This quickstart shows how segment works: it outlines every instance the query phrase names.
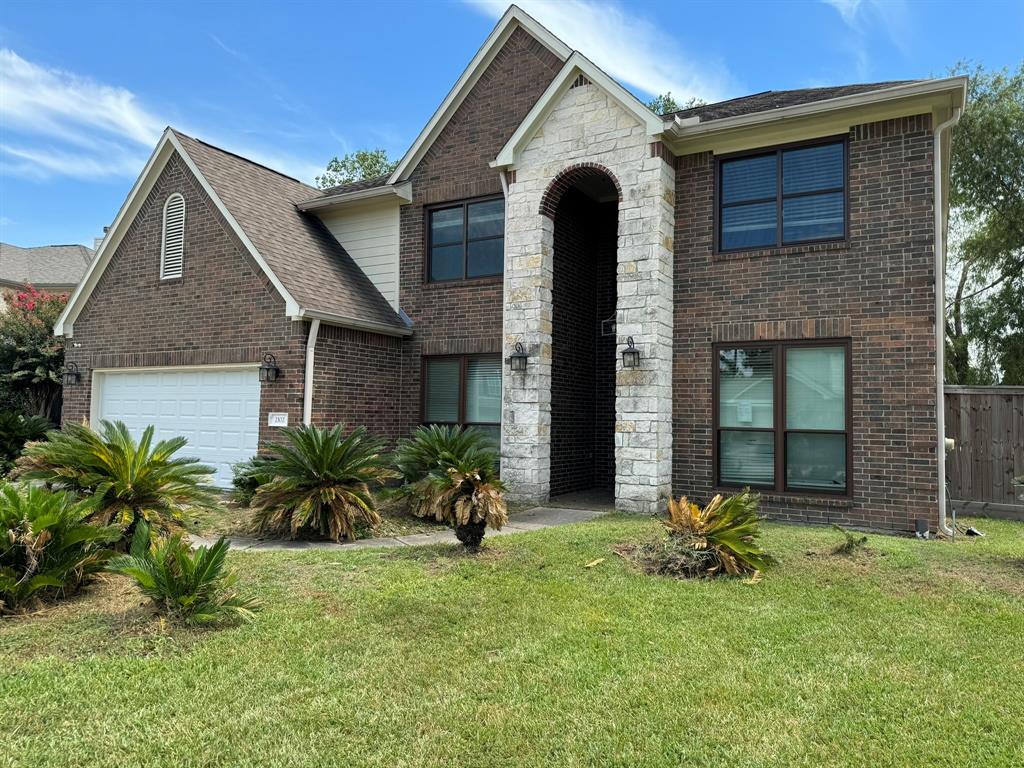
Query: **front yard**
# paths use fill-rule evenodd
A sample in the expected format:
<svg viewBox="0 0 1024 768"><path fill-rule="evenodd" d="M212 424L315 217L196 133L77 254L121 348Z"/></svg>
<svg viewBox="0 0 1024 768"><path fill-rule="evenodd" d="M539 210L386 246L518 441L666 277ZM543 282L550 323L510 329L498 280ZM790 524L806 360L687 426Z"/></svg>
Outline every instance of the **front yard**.
<svg viewBox="0 0 1024 768"><path fill-rule="evenodd" d="M734 579L679 581L644 575L613 552L616 544L659 536L660 525L649 519L616 515L592 522L490 540L475 557L451 545L418 549L234 554L231 561L246 587L267 602L254 623L216 630L190 630L160 622L126 579L105 575L77 598L31 615L0 620L0 766L505 766L904 766L1021 765L1024 754L1024 524L973 520L989 537L950 544L872 535L869 552L849 558L825 554L840 541L836 531L768 524L764 540L781 562L757 585Z"/></svg>

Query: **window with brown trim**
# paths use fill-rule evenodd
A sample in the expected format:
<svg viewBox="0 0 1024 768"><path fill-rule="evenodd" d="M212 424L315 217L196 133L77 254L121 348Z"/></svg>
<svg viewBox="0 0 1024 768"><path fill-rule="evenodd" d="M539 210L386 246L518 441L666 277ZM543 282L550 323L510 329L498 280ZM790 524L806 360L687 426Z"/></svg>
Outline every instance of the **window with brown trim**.
<svg viewBox="0 0 1024 768"><path fill-rule="evenodd" d="M844 139L805 143L720 158L717 165L716 239L719 251L734 251L803 243L844 240L847 232L847 145Z"/></svg>
<svg viewBox="0 0 1024 768"><path fill-rule="evenodd" d="M427 212L427 248L428 254L427 277L429 281L436 282L502 275L504 259L504 197L496 197L431 207Z"/></svg>
<svg viewBox="0 0 1024 768"><path fill-rule="evenodd" d="M719 487L750 487L782 492L849 495L850 489L851 448L850 347L847 340L768 342L715 345L714 381L715 482Z"/></svg>
<svg viewBox="0 0 1024 768"><path fill-rule="evenodd" d="M424 357L423 364L422 422L430 424L455 424L478 427L492 436L496 445L500 442L502 360L498 355L467 355L457 356Z"/></svg>

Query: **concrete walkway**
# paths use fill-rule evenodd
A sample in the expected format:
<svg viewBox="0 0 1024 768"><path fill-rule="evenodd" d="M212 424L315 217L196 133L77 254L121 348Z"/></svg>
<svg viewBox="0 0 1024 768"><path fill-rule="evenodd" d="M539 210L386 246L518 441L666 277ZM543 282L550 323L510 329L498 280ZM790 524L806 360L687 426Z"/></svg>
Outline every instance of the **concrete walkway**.
<svg viewBox="0 0 1024 768"><path fill-rule="evenodd" d="M316 541L265 539L242 537L228 537L232 549L260 551L309 550L346 550L387 547L418 546L442 543L458 543L454 533L450 528L434 532L382 538L360 539L353 542L337 543L329 541ZM538 507L510 515L509 523L499 531L488 529L485 538L515 534L590 520L602 515L604 511L573 508ZM194 546L210 546L217 539L193 535L189 538Z"/></svg>

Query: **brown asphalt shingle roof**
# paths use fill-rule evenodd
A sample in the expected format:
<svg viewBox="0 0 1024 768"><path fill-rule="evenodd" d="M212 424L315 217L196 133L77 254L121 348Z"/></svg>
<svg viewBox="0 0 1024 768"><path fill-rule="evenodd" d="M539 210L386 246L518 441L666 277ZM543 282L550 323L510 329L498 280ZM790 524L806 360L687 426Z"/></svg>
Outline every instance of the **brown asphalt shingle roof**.
<svg viewBox="0 0 1024 768"><path fill-rule="evenodd" d="M0 243L0 283L11 284L20 284L30 283L39 287L71 287L76 285L84 274L94 253L92 249L80 244L42 246L25 248L5 243Z"/></svg>
<svg viewBox="0 0 1024 768"><path fill-rule="evenodd" d="M362 322L369 322L402 330L407 328L389 303L315 215L299 212L294 205L321 194L320 190L248 160L174 130L175 136L274 273L303 309L320 311Z"/></svg>
<svg viewBox="0 0 1024 768"><path fill-rule="evenodd" d="M320 190L320 193L324 196L328 196L385 186L391 174L386 174L377 177L355 181Z"/></svg>
<svg viewBox="0 0 1024 768"><path fill-rule="evenodd" d="M720 102L698 106L664 115L664 119L697 117L703 122L761 112L779 108L800 105L834 98L879 90L915 81L904 80L872 83L853 84L841 86L772 91L768 91Z"/></svg>

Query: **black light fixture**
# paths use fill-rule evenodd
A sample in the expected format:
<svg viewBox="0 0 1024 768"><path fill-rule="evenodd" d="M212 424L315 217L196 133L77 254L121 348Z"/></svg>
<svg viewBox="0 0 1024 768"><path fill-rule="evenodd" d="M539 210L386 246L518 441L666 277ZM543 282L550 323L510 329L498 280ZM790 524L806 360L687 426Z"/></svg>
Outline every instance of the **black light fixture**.
<svg viewBox="0 0 1024 768"><path fill-rule="evenodd" d="M640 351L635 348L633 337L629 336L627 339L627 348L622 352L623 368L635 368L639 367L640 359Z"/></svg>
<svg viewBox="0 0 1024 768"><path fill-rule="evenodd" d="M515 352L509 358L510 371L514 372L523 372L526 370L528 357L521 343L517 342L515 345Z"/></svg>
<svg viewBox="0 0 1024 768"><path fill-rule="evenodd" d="M71 386L79 383L80 379L80 374L78 366L75 362L70 362L65 364L64 370L62 374L62 381L65 386Z"/></svg>
<svg viewBox="0 0 1024 768"><path fill-rule="evenodd" d="M259 369L259 381L265 383L270 383L275 381L279 375L279 369L277 365L275 356L270 353L266 353L263 358L263 361Z"/></svg>

